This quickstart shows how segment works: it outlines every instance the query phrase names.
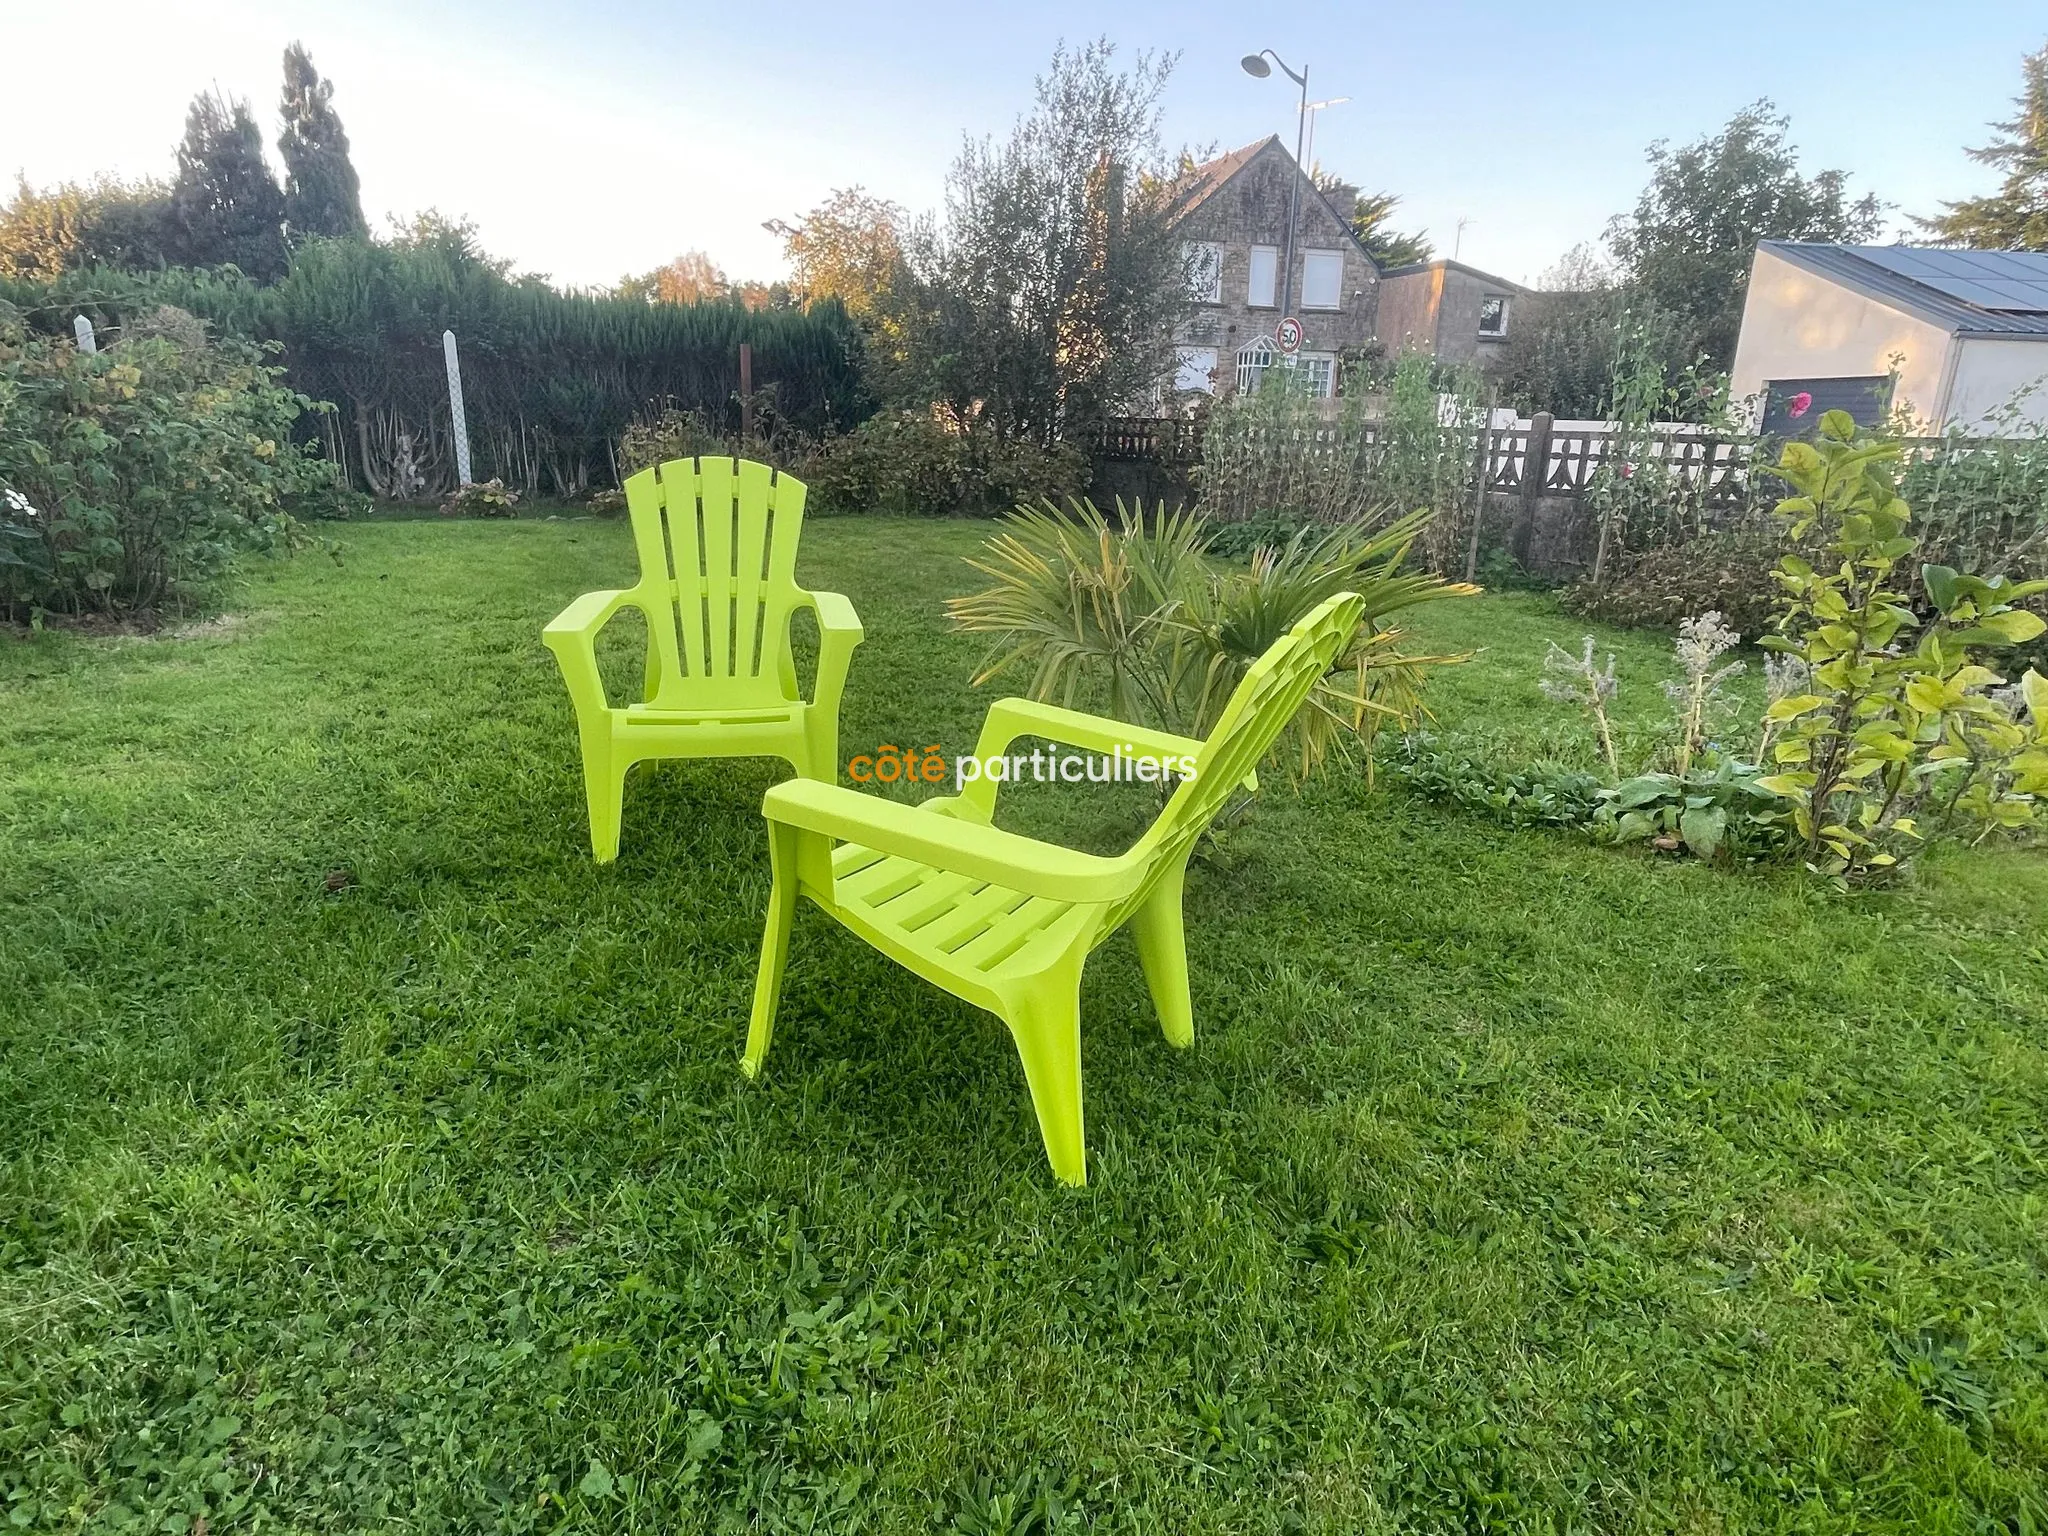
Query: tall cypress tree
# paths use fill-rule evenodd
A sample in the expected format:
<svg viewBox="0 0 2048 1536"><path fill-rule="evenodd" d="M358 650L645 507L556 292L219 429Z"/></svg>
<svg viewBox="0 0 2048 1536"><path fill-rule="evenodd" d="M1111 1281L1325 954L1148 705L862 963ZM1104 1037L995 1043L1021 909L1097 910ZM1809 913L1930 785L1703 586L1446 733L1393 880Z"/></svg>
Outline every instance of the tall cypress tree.
<svg viewBox="0 0 2048 1536"><path fill-rule="evenodd" d="M185 135L177 153L178 174L172 193L172 213L179 232L183 261L193 265L233 264L248 276L267 283L283 275L287 262L282 230L283 197L264 158L261 134L245 103L228 99L215 92L196 97L188 112Z"/></svg>
<svg viewBox="0 0 2048 1536"><path fill-rule="evenodd" d="M2001 137L1986 147L1966 151L1978 163L2003 168L2007 174L1998 193L1947 203L1945 214L1915 221L1945 244L1995 249L2048 251L2048 45L2023 60L2023 88L2014 118L1992 125Z"/></svg>
<svg viewBox="0 0 2048 1536"><path fill-rule="evenodd" d="M284 81L280 108L283 125L277 146L286 167L285 216L292 236L368 236L368 226L361 207L359 179L350 159L348 138L332 104L333 84L319 74L303 45L294 41L283 54Z"/></svg>

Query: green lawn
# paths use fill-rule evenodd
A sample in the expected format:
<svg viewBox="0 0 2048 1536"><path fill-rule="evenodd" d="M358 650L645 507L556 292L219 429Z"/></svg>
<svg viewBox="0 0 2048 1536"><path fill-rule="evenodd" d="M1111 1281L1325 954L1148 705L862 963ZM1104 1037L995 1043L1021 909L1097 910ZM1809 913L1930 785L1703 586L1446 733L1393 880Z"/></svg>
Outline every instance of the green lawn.
<svg viewBox="0 0 2048 1536"><path fill-rule="evenodd" d="M759 803L774 764L675 764L634 777L617 866L590 864L568 702L537 631L572 594L631 576L627 532L614 522L345 527L342 553L252 565L224 624L179 638L0 642L0 1519L30 1528L263 1530L1288 1531L2040 1531L2048 1513L2048 861L2015 851L1934 856L1908 890L1841 897L1788 874L1743 876L1498 826L1341 775L1298 797L1277 786L1192 871L1187 904L1199 1039L1185 1054L1160 1041L1128 939L1100 951L1083 989L1091 1187L1054 1184L1001 1027L908 976L805 908L765 1078L737 1074L768 876ZM965 685L980 645L945 630L939 600L966 587L976 526L839 520L807 529L801 574L853 596L870 636L855 658L842 743L969 746L985 702ZM1501 596L1423 610L1418 639L1483 653L1435 686L1439 730L1522 751L1566 749L1533 679L1545 640L1582 632L1539 597ZM1086 790L1024 795L1010 824L1114 845L1140 808ZM1669 646L1619 635L1630 719L1654 717Z"/></svg>

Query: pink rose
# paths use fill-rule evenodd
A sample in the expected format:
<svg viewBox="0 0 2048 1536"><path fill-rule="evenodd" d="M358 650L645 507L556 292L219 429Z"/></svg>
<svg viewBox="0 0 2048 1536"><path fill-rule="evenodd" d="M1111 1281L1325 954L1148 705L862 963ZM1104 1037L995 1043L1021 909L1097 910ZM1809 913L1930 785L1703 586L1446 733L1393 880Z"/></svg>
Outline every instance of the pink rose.
<svg viewBox="0 0 2048 1536"><path fill-rule="evenodd" d="M1792 396L1788 404L1788 416L1795 419L1802 416L1812 407L1813 398L1810 392L1802 391Z"/></svg>

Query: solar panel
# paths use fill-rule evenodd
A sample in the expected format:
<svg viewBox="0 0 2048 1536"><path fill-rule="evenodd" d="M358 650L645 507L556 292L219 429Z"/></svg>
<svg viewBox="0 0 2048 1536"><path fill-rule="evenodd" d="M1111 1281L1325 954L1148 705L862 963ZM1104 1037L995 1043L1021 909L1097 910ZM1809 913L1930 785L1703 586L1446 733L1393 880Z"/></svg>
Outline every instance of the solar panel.
<svg viewBox="0 0 2048 1536"><path fill-rule="evenodd" d="M1960 251L1905 247L1866 246L1853 248L1858 255L1886 269L1967 304L1997 312L2048 313L2048 253Z"/></svg>

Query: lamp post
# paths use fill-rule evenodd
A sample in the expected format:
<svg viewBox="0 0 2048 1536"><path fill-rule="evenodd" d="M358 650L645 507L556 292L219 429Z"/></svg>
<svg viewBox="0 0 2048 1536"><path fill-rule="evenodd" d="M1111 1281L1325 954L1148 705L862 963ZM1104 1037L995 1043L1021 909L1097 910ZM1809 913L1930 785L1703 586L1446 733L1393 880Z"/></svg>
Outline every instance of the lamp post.
<svg viewBox="0 0 2048 1536"><path fill-rule="evenodd" d="M1295 156L1295 172L1290 185L1289 211L1284 243L1281 314L1283 318L1292 312L1294 243L1298 215L1300 182L1304 173L1301 163L1304 136L1308 117L1308 69L1296 74L1271 48L1241 59L1241 67L1254 78L1268 78L1274 64L1300 89Z"/></svg>
<svg viewBox="0 0 2048 1536"><path fill-rule="evenodd" d="M1303 168L1311 173L1314 164L1313 147L1317 114L1321 111L1351 101L1347 95L1308 103L1304 109L1308 121L1305 156L1303 162Z"/></svg>

